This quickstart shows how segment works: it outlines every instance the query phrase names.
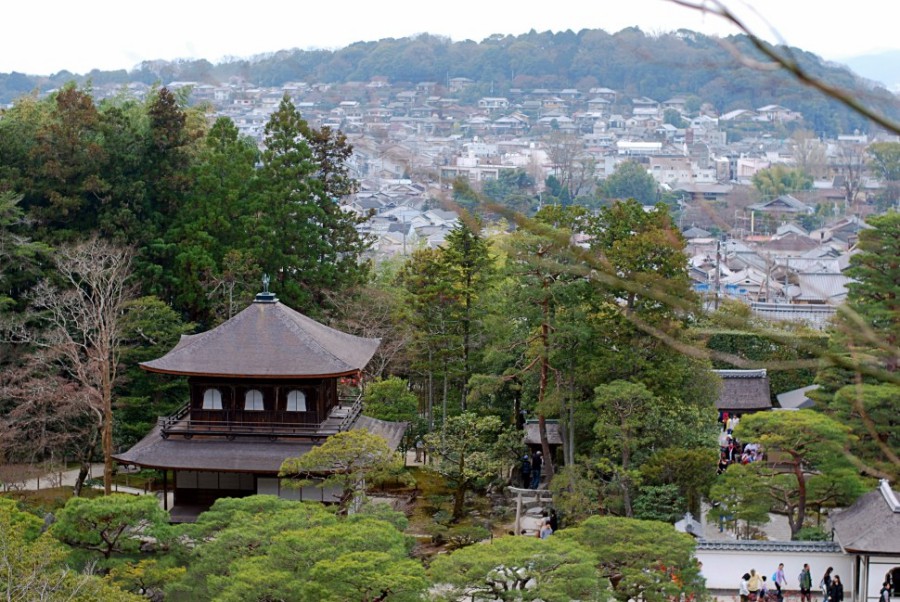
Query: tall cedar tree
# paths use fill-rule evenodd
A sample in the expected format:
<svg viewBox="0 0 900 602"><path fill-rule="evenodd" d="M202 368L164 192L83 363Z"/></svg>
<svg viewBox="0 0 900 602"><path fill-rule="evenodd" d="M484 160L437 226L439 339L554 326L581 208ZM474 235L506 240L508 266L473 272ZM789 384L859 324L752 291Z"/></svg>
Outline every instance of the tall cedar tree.
<svg viewBox="0 0 900 602"><path fill-rule="evenodd" d="M186 202L181 209L168 239L178 244L173 268L178 275L176 303L198 322L209 324L230 317L236 307L243 308L258 288L258 267L250 249L246 245L246 228L254 207L247 201L255 185L256 171L255 166L259 153L253 140L241 137L230 118L219 118L206 136L191 172L193 185Z"/></svg>
<svg viewBox="0 0 900 602"><path fill-rule="evenodd" d="M370 265L359 260L368 243L356 230L356 225L365 220L341 209L337 195L353 188L340 168L344 153L350 149L342 135L316 134L315 152L303 132L313 134L289 97L285 96L265 127L265 145L255 199L252 244L257 251L260 266L274 276L279 285L279 295L289 304L301 311L316 313L326 301L325 291L339 290L364 281ZM326 157L328 161L319 164L318 157Z"/></svg>
<svg viewBox="0 0 900 602"><path fill-rule="evenodd" d="M455 363L458 357L454 352L459 346L455 320L455 311L460 301L458 293L452 285L443 249L426 249L416 250L403 266L397 278L399 284L405 288L408 294L406 302L409 312L409 320L414 327L411 344L412 368L424 375L427 392L425 414L430 426L434 424L435 387L437 378L442 386L442 424L446 419L451 376L459 370Z"/></svg>
<svg viewBox="0 0 900 602"><path fill-rule="evenodd" d="M135 258L135 272L145 283L145 290L164 299L171 299L176 288L175 275L170 268L175 247L165 241L165 237L184 201L189 185L190 154L188 149L191 142L186 126L186 116L177 99L168 89L162 88L152 99L148 107L149 129L146 141L144 170L143 175L146 179L146 193L141 204L134 206L140 231L132 233L132 240L139 243L141 252Z"/></svg>
<svg viewBox="0 0 900 602"><path fill-rule="evenodd" d="M34 166L32 184L36 195L33 213L45 228L82 231L89 229L96 218L98 199L105 186L100 172L106 160L106 153L102 146L99 128L100 117L90 94L70 85L58 92L53 100L51 112L36 134L35 144L29 157Z"/></svg>
<svg viewBox="0 0 900 602"><path fill-rule="evenodd" d="M448 234L443 254L453 285L458 294L457 327L461 341L461 368L462 372L461 393L461 409L465 412L468 393L468 381L471 376L474 351L481 347L478 329L480 324L478 302L482 294L490 284L492 276L495 272L487 243L478 231L477 221L474 229L468 222L462 222Z"/></svg>

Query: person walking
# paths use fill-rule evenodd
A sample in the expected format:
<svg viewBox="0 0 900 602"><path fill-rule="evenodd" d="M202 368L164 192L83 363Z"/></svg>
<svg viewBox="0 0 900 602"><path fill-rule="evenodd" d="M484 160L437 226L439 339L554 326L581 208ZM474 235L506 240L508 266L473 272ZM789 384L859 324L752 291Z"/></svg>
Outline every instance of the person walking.
<svg viewBox="0 0 900 602"><path fill-rule="evenodd" d="M885 580L881 589L879 593L879 602L890 602L891 589L891 585L889 580Z"/></svg>
<svg viewBox="0 0 900 602"><path fill-rule="evenodd" d="M833 567L828 567L820 582L819 587L821 588L823 596L823 602L827 602L829 598L829 591L831 584L832 579L831 574L833 570Z"/></svg>
<svg viewBox="0 0 900 602"><path fill-rule="evenodd" d="M839 575L834 575L831 579L828 588L828 598L829 602L843 602L844 595L843 588Z"/></svg>
<svg viewBox="0 0 900 602"><path fill-rule="evenodd" d="M798 578L800 590L800 602L811 602L811 590L812 584L810 568L808 564L805 562Z"/></svg>
<svg viewBox="0 0 900 602"><path fill-rule="evenodd" d="M748 585L749 595L751 601L758 599L758 595L761 588L762 584L760 577L756 572L755 569L751 569L750 573L750 577L748 581Z"/></svg>
<svg viewBox="0 0 900 602"><path fill-rule="evenodd" d="M742 577L739 587L740 602L749 602L749 581L750 577L751 577L749 573L745 573Z"/></svg>
<svg viewBox="0 0 900 602"><path fill-rule="evenodd" d="M529 457L527 454L523 456L522 461L520 468L522 487L526 489L530 488L531 484L532 470L532 465Z"/></svg>
<svg viewBox="0 0 900 602"><path fill-rule="evenodd" d="M772 576L772 582L776 589L776 594L779 602L783 602L783 597L782 588L786 587L787 583L784 571L784 563L779 563L778 567Z"/></svg>
<svg viewBox="0 0 900 602"><path fill-rule="evenodd" d="M538 489L540 485L543 460L542 454L539 450L534 452L531 463L532 465L532 474L531 489Z"/></svg>

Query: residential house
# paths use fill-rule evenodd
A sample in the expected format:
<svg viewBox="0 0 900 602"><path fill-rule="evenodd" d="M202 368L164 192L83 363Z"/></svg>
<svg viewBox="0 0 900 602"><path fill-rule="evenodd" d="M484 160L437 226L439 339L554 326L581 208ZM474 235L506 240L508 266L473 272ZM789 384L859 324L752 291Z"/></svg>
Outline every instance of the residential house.
<svg viewBox="0 0 900 602"><path fill-rule="evenodd" d="M784 194L774 199L760 203L748 206L748 210L771 214L787 214L812 215L815 211L813 207L808 206L789 194Z"/></svg>
<svg viewBox="0 0 900 602"><path fill-rule="evenodd" d="M684 182L691 182L693 179L692 175L693 171L690 158L684 157L651 157L649 172L659 184L665 184L672 185Z"/></svg>
<svg viewBox="0 0 900 602"><path fill-rule="evenodd" d="M510 104L508 98L498 97L483 97L478 102L478 106L480 109L491 110L504 110L508 108Z"/></svg>
<svg viewBox="0 0 900 602"><path fill-rule="evenodd" d="M779 105L766 105L755 110L760 120L780 123L802 119L802 114L790 110Z"/></svg>

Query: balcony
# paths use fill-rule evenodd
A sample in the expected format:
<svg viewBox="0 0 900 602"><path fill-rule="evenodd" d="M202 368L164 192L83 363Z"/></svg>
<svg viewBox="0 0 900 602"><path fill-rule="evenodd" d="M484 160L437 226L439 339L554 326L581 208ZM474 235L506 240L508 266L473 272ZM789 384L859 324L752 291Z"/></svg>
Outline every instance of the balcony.
<svg viewBox="0 0 900 602"><path fill-rule="evenodd" d="M223 418L219 420L200 420L192 418L189 403L182 407L175 415L158 418L158 425L162 438L167 439L171 436L181 436L188 440L196 435L201 436L224 437L230 440L240 437L266 437L273 441L282 438L324 438L352 428L362 410L362 396L339 398L338 404L331 409L327 417L321 421L299 422L289 422L277 419L286 415L286 412L222 412ZM253 416L253 421L235 417L239 414L244 417Z"/></svg>

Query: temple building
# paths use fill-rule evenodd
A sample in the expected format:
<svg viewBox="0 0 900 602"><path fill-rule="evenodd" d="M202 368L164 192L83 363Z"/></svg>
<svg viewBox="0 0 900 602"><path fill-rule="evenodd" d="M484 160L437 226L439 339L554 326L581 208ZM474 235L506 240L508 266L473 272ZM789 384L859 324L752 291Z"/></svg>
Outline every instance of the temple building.
<svg viewBox="0 0 900 602"><path fill-rule="evenodd" d="M272 494L295 500L334 501L333 492L318 487L284 488L277 475L284 459L301 456L330 436L351 429L364 429L383 436L393 450L399 446L406 423L391 423L363 416L361 395L341 396L342 382L357 379L379 346L380 340L358 337L327 327L280 303L273 293L263 292L242 312L210 331L184 337L163 357L141 364L141 368L153 372L187 377L190 391L187 403L173 416L161 417L151 432L129 450L113 457L120 463L164 471L163 498L174 522L191 521L219 497L241 497L256 494ZM168 508L169 491L173 492L172 508Z"/></svg>

